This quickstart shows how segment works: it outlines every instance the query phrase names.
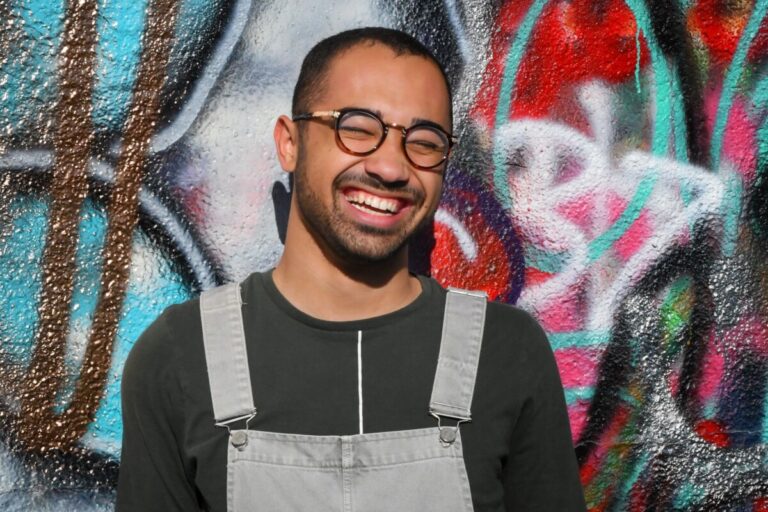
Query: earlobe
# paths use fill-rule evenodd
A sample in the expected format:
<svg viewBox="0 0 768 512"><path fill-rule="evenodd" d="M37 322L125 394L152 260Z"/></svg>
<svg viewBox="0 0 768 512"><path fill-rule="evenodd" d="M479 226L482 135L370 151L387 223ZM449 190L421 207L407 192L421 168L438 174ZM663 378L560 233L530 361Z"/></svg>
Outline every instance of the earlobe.
<svg viewBox="0 0 768 512"><path fill-rule="evenodd" d="M281 115L276 122L273 134L278 158L280 164L284 171L291 172L295 171L298 151L298 136L296 124L286 115Z"/></svg>

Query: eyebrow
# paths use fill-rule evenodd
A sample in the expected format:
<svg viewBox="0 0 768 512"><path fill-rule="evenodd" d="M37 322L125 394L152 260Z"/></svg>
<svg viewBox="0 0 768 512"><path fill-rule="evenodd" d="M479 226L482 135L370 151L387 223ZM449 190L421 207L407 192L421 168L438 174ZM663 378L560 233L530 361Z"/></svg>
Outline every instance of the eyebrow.
<svg viewBox="0 0 768 512"><path fill-rule="evenodd" d="M440 124L432 120L418 117L413 117L409 126L420 124L433 126L439 128L449 134L451 134L451 132ZM374 110L369 108L363 107L354 106L344 107L344 108L367 111L372 112L378 116L378 117L383 119L384 116L380 110Z"/></svg>

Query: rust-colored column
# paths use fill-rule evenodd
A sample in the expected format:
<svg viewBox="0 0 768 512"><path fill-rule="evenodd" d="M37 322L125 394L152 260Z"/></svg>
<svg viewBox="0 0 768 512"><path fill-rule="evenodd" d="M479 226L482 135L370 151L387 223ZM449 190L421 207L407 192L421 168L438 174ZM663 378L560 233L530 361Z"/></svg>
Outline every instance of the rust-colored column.
<svg viewBox="0 0 768 512"><path fill-rule="evenodd" d="M162 88L173 42L178 0L152 0L149 6L141 56L129 112L123 131L122 151L118 159L115 183L109 199L107 232L104 250L100 293L90 337L72 400L64 413L56 416L53 411L54 399L63 381L63 360L74 271L74 253L76 246L77 211L86 191L84 172L94 131L90 125L93 70L93 59L89 67L67 59L74 57L70 48L62 58L62 78L65 82L70 62L90 80L84 92L76 86L86 83L81 75L71 89L62 88L62 97L79 98L78 107L84 111L87 96L87 115L77 116L67 113L67 121L75 118L84 125L77 133L81 140L66 139L62 133L57 134L57 151L68 154L72 147L88 147L80 155L80 173L68 172L66 176L77 175L53 190L54 198L65 197L66 206L76 203L77 210L67 224L52 222L46 247L44 289L40 307L41 325L23 396L20 438L26 447L32 449L66 449L82 437L93 418L104 393L117 327L129 276L133 234L138 218L138 195L152 135L159 120ZM73 0L68 10L68 27L78 33L84 24L92 24L91 57L95 43L95 0L84 2ZM67 239L65 255L50 243L58 235ZM60 119L60 132L71 129ZM70 36L79 41L83 34ZM93 10L82 7L93 3Z"/></svg>
<svg viewBox="0 0 768 512"><path fill-rule="evenodd" d="M96 61L97 29L97 0L70 0L67 5L58 64L58 78L59 96L55 110L57 123L54 139L54 161L49 210L49 222L42 264L42 289L39 299L36 343L23 385L20 422L17 426L19 437L28 445L39 445L50 432L51 415L55 397L64 377L64 356L75 271L75 259L78 242L77 230L81 205L87 193L87 170L93 142L92 107L93 86Z"/></svg>

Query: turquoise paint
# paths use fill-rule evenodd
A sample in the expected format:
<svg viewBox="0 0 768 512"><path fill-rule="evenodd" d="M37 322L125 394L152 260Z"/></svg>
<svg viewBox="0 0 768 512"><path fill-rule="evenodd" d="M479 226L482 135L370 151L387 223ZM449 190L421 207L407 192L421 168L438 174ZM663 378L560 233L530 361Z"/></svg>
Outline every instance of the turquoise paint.
<svg viewBox="0 0 768 512"><path fill-rule="evenodd" d="M635 485L640 478L649 461L649 456L647 452L642 452L641 454L634 463L634 465L625 478L619 477L620 483L620 490L618 494L616 506L612 510L628 510L628 506L629 496L633 486Z"/></svg>
<svg viewBox="0 0 768 512"><path fill-rule="evenodd" d="M673 499L673 506L675 510L686 510L698 503L705 497L706 493L701 489L688 482L683 482L678 489Z"/></svg>
<svg viewBox="0 0 768 512"><path fill-rule="evenodd" d="M124 2L113 0L101 0L98 25L99 41L96 81L94 95L94 121L98 130L119 131L124 124L131 101L142 50L142 36L146 28L146 12L149 0L138 0L134 2ZM188 70L190 63L201 58L198 49L205 38L213 36L212 29L221 12L222 0L181 0L176 24L174 28L175 36L167 70L168 80L176 80Z"/></svg>
<svg viewBox="0 0 768 512"><path fill-rule="evenodd" d="M589 254L588 257L590 262L593 262L601 257L626 231L639 216L653 190L658 177L654 171L642 179L634 195L621 215L613 225L590 243L588 250Z"/></svg>
<svg viewBox="0 0 768 512"><path fill-rule="evenodd" d="M743 190L740 176L734 174L729 179L726 186L726 192L723 198L724 225L723 250L725 256L730 257L734 255L737 247L739 228L739 223L742 207L742 200Z"/></svg>
<svg viewBox="0 0 768 512"><path fill-rule="evenodd" d="M763 444L768 443L768 392L764 396L763 410L762 421L762 440ZM768 464L765 465L768 467Z"/></svg>
<svg viewBox="0 0 768 512"><path fill-rule="evenodd" d="M594 387L575 387L573 388L565 388L564 392L566 403L569 407L579 401L587 401L591 400L595 393Z"/></svg>
<svg viewBox="0 0 768 512"><path fill-rule="evenodd" d="M641 44L640 40L641 32L640 25L636 22L635 43L636 52L635 75L635 83L637 95L642 93L640 74L641 48Z"/></svg>
<svg viewBox="0 0 768 512"><path fill-rule="evenodd" d="M683 102L683 94L677 69L673 68L672 73L673 79L672 83L674 120L673 125L675 145L674 155L677 160L686 163L690 163L687 139L687 127L685 117L685 108Z"/></svg>
<svg viewBox="0 0 768 512"><path fill-rule="evenodd" d="M38 201L29 201L22 197L16 197L11 201L8 212L13 220L10 224L11 230L7 237L0 237L0 311L9 312L0 323L0 356L5 366L9 364L24 368L28 366L31 357L35 334L37 330L37 314L39 303L38 291L41 285L42 277L41 264L45 238L48 224L45 205Z"/></svg>
<svg viewBox="0 0 768 512"><path fill-rule="evenodd" d="M553 351L556 350L574 348L587 348L604 346L610 342L611 336L610 331L600 332L602 331L577 331L575 332L547 333L548 338Z"/></svg>
<svg viewBox="0 0 768 512"><path fill-rule="evenodd" d="M655 101L656 107L652 140L652 150L654 154L665 156L668 152L670 137L670 125L674 118L671 100L673 96L673 79L668 68L665 58L656 39L645 3L640 0L625 0L626 5L632 10L638 26L644 35L651 54L651 63L655 79Z"/></svg>
<svg viewBox="0 0 768 512"><path fill-rule="evenodd" d="M508 54L504 69L496 111L494 131L508 122L512 95L519 67L522 60L536 22L549 0L534 0L518 29ZM497 142L494 147L493 157L494 169L494 186L496 197L504 208L508 210L512 208L510 193L505 166L506 156Z"/></svg>
<svg viewBox="0 0 768 512"><path fill-rule="evenodd" d="M0 122L21 135L35 137L35 133L51 114L57 97L57 60L65 16L66 0L20 0L12 9L24 22L24 38L13 50L0 69L0 78L6 79L0 98ZM96 27L98 33L92 117L96 134L121 132L130 106L141 54L149 0L124 1L116 0L99 0ZM214 36L214 29L221 20L223 0L180 0L176 34L167 73L169 80L176 80L188 71L190 62L195 62L204 57L199 51L205 38Z"/></svg>
<svg viewBox="0 0 768 512"><path fill-rule="evenodd" d="M757 170L759 174L756 179L766 179L765 173L768 168L768 115L766 117L756 134L758 161L758 166ZM766 84L766 92L768 95L768 79L763 82ZM766 98L764 105L768 105L768 98Z"/></svg>
<svg viewBox="0 0 768 512"><path fill-rule="evenodd" d="M34 131L38 128L34 124L41 110L49 109L56 102L58 90L55 79L57 70L55 56L59 49L64 16L64 0L25 0L17 2L12 11L23 23L23 34L20 41L16 41L9 51L8 57L0 69L0 77L4 82L0 89L0 126L6 124L13 133L21 133L24 137L37 135Z"/></svg>
<svg viewBox="0 0 768 512"><path fill-rule="evenodd" d="M95 446L106 455L118 459L122 433L119 392L120 378L125 360L136 339L167 306L192 298L192 291L167 258L142 232L136 231L133 244L134 264L131 269L139 268L146 274L142 277L131 274L119 323L105 393L94 420L89 426L85 441L87 446ZM0 249L0 308L4 311L14 311L11 321L0 323L3 363L25 367L29 362L33 348L37 322L38 296L41 284L41 265L47 225L47 201L19 194L13 200L10 208L13 230L2 242ZM102 245L106 234L107 222L103 208L95 205L91 199L85 200L78 230L78 244L70 326L81 325L81 332L89 333L100 290ZM56 400L56 411L60 412L67 408L80 368L70 356L65 358L66 376L60 393Z"/></svg>
<svg viewBox="0 0 768 512"><path fill-rule="evenodd" d="M548 252L529 244L524 249L526 267L534 268L546 273L555 274L563 270L568 263L569 257L568 252Z"/></svg>
<svg viewBox="0 0 768 512"><path fill-rule="evenodd" d="M710 157L714 171L719 172L724 135L738 81L741 76L751 43L757 34L768 9L768 0L757 0L751 16L741 36L732 60L728 68L724 79L722 91L718 105L712 136Z"/></svg>
<svg viewBox="0 0 768 512"><path fill-rule="evenodd" d="M96 79L94 86L93 111L94 126L97 131L117 131L121 129L125 121L130 103L141 51L141 42L145 24L147 4L147 0L136 0L129 2L110 0L100 0L97 27L99 38L97 50Z"/></svg>
<svg viewBox="0 0 768 512"><path fill-rule="evenodd" d="M764 110L768 104L768 74L760 78L755 88L752 97L752 103L755 108L760 112L765 113Z"/></svg>

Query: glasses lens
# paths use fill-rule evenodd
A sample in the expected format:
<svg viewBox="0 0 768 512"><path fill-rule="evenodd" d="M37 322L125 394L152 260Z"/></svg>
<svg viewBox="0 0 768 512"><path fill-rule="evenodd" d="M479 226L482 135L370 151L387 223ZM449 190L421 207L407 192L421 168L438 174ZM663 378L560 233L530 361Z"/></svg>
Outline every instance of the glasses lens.
<svg viewBox="0 0 768 512"><path fill-rule="evenodd" d="M377 118L370 114L358 111L352 111L344 114L339 118L337 128L340 141L350 152L362 154L372 152L378 145L381 141L383 134L383 127L381 123Z"/></svg>
<svg viewBox="0 0 768 512"><path fill-rule="evenodd" d="M447 135L441 131L435 128L427 126L412 127L408 132L405 142L405 146L407 155L414 164L421 167L429 168L439 165L445 158L449 150L449 140Z"/></svg>

